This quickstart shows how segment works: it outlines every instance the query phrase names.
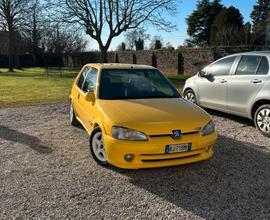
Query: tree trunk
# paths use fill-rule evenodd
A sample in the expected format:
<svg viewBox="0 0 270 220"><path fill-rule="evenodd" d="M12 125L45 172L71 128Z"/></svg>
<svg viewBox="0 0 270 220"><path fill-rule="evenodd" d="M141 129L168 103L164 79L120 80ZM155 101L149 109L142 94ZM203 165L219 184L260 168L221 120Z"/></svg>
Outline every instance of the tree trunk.
<svg viewBox="0 0 270 220"><path fill-rule="evenodd" d="M102 63L107 63L108 62L107 55L107 49L103 48L101 48L100 52L101 50L101 59Z"/></svg>
<svg viewBox="0 0 270 220"><path fill-rule="evenodd" d="M9 71L12 72L14 71L14 46L13 44L14 42L13 37L14 39L14 34L12 30L9 30L9 45L8 49L9 57Z"/></svg>

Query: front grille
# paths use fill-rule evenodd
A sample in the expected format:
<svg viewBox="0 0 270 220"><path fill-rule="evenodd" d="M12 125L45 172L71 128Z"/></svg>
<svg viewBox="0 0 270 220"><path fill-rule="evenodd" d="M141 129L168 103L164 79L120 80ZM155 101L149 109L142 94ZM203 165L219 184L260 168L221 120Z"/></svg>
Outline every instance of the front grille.
<svg viewBox="0 0 270 220"><path fill-rule="evenodd" d="M167 137L172 137L173 138L172 134L158 134L156 135L149 135L150 138ZM194 131L190 132L186 132L182 133L182 136L188 135L195 134L199 133L199 131Z"/></svg>

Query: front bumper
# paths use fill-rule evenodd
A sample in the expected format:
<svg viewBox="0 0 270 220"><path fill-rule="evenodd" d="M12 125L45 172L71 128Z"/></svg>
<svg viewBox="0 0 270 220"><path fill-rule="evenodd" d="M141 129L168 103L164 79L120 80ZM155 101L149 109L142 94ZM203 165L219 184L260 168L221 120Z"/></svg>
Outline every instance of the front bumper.
<svg viewBox="0 0 270 220"><path fill-rule="evenodd" d="M106 149L107 158L109 163L115 166L120 168L131 169L150 168L170 166L192 163L202 161L208 159L213 156L213 152L212 148L216 141L217 137L217 133L215 132L209 135L205 136L201 136L200 131L199 133L187 135L183 136L181 139L175 140L170 137L160 137L150 138L149 141L123 141L115 139L107 135L106 134L104 138ZM185 144L187 143L192 143L192 150L187 152L170 154L165 153L165 145L181 144ZM134 159L128 163L123 157L127 154L134 154Z"/></svg>

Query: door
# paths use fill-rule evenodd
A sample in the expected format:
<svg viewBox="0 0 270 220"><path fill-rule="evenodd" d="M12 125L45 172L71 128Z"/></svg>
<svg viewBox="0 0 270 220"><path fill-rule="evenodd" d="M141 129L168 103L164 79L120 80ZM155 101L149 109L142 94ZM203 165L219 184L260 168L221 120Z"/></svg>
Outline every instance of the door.
<svg viewBox="0 0 270 220"><path fill-rule="evenodd" d="M227 98L228 80L230 80L232 67L236 59L236 56L232 56L234 57L229 57L219 60L206 68L206 74L205 76L200 78L199 81L199 93L198 97L200 105L206 107L219 110L226 110L227 108Z"/></svg>
<svg viewBox="0 0 270 220"><path fill-rule="evenodd" d="M232 77L232 80L228 84L228 110L233 112L242 114L246 114L248 110L248 107L255 97L256 95L262 87L266 80L269 69L269 65L267 57L261 56L245 55L242 56L236 69L235 73Z"/></svg>
<svg viewBox="0 0 270 220"><path fill-rule="evenodd" d="M86 96L88 92L94 92L95 95L96 93L96 89L97 81L98 71L96 68L92 67L90 69L89 67L88 73L86 77L82 87L81 92L80 100L79 100L82 112L81 117L81 119L84 125L88 131L91 131L93 127L93 123L95 114L95 102L93 103L89 101L86 100Z"/></svg>
<svg viewBox="0 0 270 220"><path fill-rule="evenodd" d="M81 91L85 80L89 69L89 67L86 67L82 70L77 82L76 81L76 86L73 87L73 89L72 93L74 96L72 101L74 110L75 110L76 115L81 121L82 109L80 103L80 97L82 93L82 91Z"/></svg>

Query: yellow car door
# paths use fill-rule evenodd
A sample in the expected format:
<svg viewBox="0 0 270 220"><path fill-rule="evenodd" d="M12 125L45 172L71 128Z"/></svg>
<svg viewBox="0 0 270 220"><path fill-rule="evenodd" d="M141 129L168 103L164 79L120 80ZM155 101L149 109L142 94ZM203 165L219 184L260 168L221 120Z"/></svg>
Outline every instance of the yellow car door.
<svg viewBox="0 0 270 220"><path fill-rule="evenodd" d="M84 68L81 72L80 76L79 76L77 81L73 87L72 90L72 101L73 107L77 117L80 119L78 120L82 120L82 105L81 107L80 102L81 96L85 93L82 91L83 85L84 83L89 70L89 67L84 67Z"/></svg>
<svg viewBox="0 0 270 220"><path fill-rule="evenodd" d="M94 68L95 67L90 67L88 71L84 82L81 91L81 96L80 94L79 104L82 111L81 112L81 120L84 126L87 130L89 132L89 134L93 127L93 123L95 115L94 116L95 110L95 101L90 101L86 99L88 93L92 93L96 94L96 87L97 83L98 69Z"/></svg>

